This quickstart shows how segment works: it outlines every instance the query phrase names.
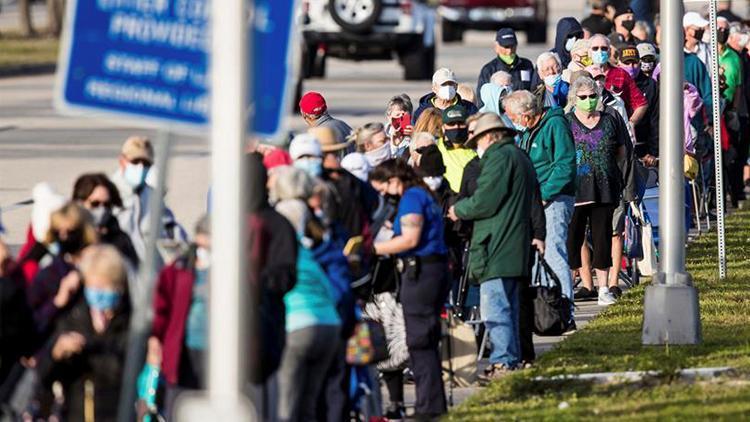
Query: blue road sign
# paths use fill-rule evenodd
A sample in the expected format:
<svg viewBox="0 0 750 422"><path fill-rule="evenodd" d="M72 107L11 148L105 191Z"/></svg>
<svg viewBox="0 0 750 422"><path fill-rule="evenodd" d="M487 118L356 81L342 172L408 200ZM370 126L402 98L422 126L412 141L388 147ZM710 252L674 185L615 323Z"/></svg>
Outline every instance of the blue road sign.
<svg viewBox="0 0 750 422"><path fill-rule="evenodd" d="M56 105L63 110L116 114L174 124L205 125L209 116L207 58L209 42L208 29L208 16L210 5L208 0L72 0L68 5L66 27L61 53L56 98Z"/></svg>
<svg viewBox="0 0 750 422"><path fill-rule="evenodd" d="M294 73L294 61L297 43L295 39L296 31L293 25L297 2L293 0L254 0L255 9L251 40L252 52L250 65L253 78L251 97L255 101L250 105L254 110L252 125L252 131L256 134L268 137L275 137L281 129L284 117L289 109L289 103Z"/></svg>

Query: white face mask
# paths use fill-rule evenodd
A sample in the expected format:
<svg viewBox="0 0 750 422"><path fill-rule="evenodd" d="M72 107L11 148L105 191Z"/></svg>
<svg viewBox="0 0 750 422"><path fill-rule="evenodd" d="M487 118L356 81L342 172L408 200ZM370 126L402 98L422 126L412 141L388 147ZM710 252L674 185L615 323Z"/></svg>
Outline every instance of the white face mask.
<svg viewBox="0 0 750 422"><path fill-rule="evenodd" d="M196 256L197 260L196 264L196 268L203 270L210 268L211 256L211 252L207 248L201 247L196 248Z"/></svg>
<svg viewBox="0 0 750 422"><path fill-rule="evenodd" d="M138 188L144 184L146 179L147 173L146 175L147 170L142 163L137 165L130 163L128 163L125 167L123 174L124 178L128 185L135 189Z"/></svg>
<svg viewBox="0 0 750 422"><path fill-rule="evenodd" d="M439 88L437 95L439 98L446 101L450 101L454 99L456 94L456 87L452 85L444 85Z"/></svg>
<svg viewBox="0 0 750 422"><path fill-rule="evenodd" d="M432 177L423 177L423 180L426 185L433 191L437 191L440 187L441 186L443 181L443 177L441 176L434 176Z"/></svg>
<svg viewBox="0 0 750 422"><path fill-rule="evenodd" d="M373 150L365 153L365 157L372 168L391 158L391 151L389 143L385 143L384 145Z"/></svg>
<svg viewBox="0 0 750 422"><path fill-rule="evenodd" d="M570 52L572 49L574 45L577 40L577 38L573 37L574 38L569 38L566 42L565 47L566 51Z"/></svg>
<svg viewBox="0 0 750 422"><path fill-rule="evenodd" d="M481 159L484 155L486 151L485 149L477 147L476 151L479 158Z"/></svg>

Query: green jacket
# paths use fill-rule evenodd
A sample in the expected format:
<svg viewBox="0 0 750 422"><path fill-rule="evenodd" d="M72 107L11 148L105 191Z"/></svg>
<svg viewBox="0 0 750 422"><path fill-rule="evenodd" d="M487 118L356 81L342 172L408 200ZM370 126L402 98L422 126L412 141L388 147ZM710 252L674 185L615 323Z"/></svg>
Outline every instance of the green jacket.
<svg viewBox="0 0 750 422"><path fill-rule="evenodd" d="M470 267L472 276L481 282L501 277L519 277L528 275L529 267L531 234L530 223L531 203L536 182L533 166L527 155L514 144L512 138L508 138L505 142L492 145L488 148L480 162L481 170L475 193L470 197L457 202L455 206L456 215L463 220L475 221L470 249Z"/></svg>
<svg viewBox="0 0 750 422"><path fill-rule="evenodd" d="M559 195L575 195L576 163L576 152L573 138L562 108L557 107L546 109L542 118L537 125L524 133L520 145L523 150L527 151L535 169L540 186L542 201L548 201Z"/></svg>

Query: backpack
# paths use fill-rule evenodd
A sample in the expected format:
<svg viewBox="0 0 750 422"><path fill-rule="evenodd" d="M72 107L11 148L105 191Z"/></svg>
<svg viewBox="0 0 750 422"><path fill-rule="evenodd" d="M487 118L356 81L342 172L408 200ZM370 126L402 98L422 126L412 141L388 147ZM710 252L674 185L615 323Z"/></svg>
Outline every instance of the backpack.
<svg viewBox="0 0 750 422"><path fill-rule="evenodd" d="M533 329L536 334L540 336L560 336L572 326L571 309L571 302L569 298L563 296L561 283L558 277L539 253L536 268L536 275L528 294L532 295L532 300L534 311L534 325ZM542 273L544 273L547 280L552 280L554 284L550 287L542 284Z"/></svg>

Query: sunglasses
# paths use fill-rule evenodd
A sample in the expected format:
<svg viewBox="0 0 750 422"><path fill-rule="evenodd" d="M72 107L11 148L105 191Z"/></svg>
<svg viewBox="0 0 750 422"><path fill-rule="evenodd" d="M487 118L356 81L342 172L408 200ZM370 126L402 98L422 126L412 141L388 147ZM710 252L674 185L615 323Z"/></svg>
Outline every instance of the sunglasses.
<svg viewBox="0 0 750 422"><path fill-rule="evenodd" d="M135 165L143 165L144 167L148 167L152 165L151 161L143 158L137 158L130 161L130 162Z"/></svg>
<svg viewBox="0 0 750 422"><path fill-rule="evenodd" d="M100 208L98 207L103 206L106 208L111 208L113 204L109 201L101 201L95 200L89 202L92 208Z"/></svg>
<svg viewBox="0 0 750 422"><path fill-rule="evenodd" d="M609 47L605 46L592 46L590 47L591 51L608 51L609 49Z"/></svg>
<svg viewBox="0 0 750 422"><path fill-rule="evenodd" d="M577 97L581 100L591 99L595 99L599 96L596 94L592 94L588 95L578 95Z"/></svg>

